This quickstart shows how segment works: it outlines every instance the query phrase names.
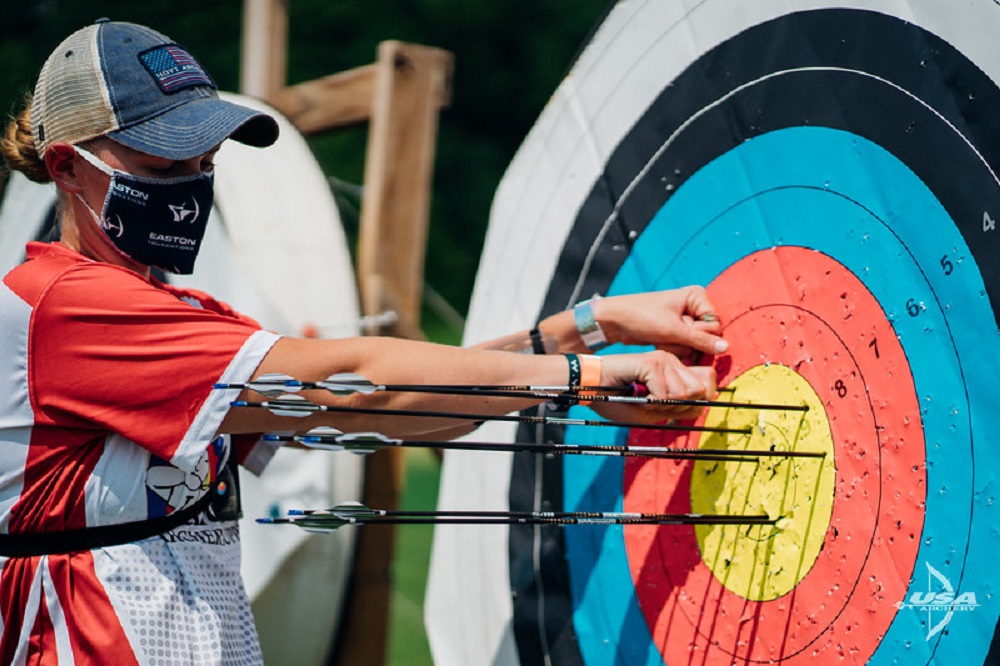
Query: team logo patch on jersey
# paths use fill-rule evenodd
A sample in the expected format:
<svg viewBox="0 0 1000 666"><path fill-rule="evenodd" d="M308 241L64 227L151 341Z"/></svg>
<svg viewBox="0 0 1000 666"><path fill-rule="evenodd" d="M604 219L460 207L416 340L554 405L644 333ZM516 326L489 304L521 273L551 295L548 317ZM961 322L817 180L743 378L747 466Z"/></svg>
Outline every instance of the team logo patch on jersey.
<svg viewBox="0 0 1000 666"><path fill-rule="evenodd" d="M211 468L210 456L205 454L199 462L195 470L191 472L186 472L155 456L150 456L145 482L147 493L147 516L151 518L169 515L196 502L208 488L214 475Z"/></svg>
<svg viewBox="0 0 1000 666"><path fill-rule="evenodd" d="M215 88L214 84L196 60L184 49L176 45L167 45L154 48L139 55L140 60L156 81L163 92L168 93L192 86L209 86Z"/></svg>

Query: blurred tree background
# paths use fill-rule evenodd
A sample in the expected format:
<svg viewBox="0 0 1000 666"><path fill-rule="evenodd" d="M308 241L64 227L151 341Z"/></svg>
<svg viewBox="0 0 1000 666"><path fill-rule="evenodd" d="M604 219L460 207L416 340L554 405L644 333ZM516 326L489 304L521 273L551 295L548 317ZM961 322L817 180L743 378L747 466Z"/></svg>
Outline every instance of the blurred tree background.
<svg viewBox="0 0 1000 666"><path fill-rule="evenodd" d="M430 234L426 262L426 284L463 317L467 310L494 193L508 163L574 59L576 53L611 0L289 0L289 85L373 63L379 41L394 39L447 49L455 55L452 103L441 114L433 185ZM7 7L0 28L0 109L12 116L18 111L47 55L69 33L101 17L140 23L161 31L190 50L199 59L223 90L238 91L243 0L174 0L170 2L125 0L22 0ZM399 532L393 572L394 585L390 625L389 664L415 666L431 663L422 622L422 604L432 531L408 526ZM357 228L357 189L362 180L367 133L365 126L314 137L309 142L335 190L348 236L354 239ZM408 457L403 509L431 509L435 507L439 467L435 457ZM461 322L439 315L440 310L425 307L424 330L430 339L457 344L461 337Z"/></svg>
<svg viewBox="0 0 1000 666"><path fill-rule="evenodd" d="M426 283L460 315L466 313L494 192L511 158L573 60L575 54L608 5L608 0L506 0L499 2L460 0L289 0L288 84L298 83L374 62L379 41L394 39L443 48L456 54L452 104L441 115L432 198L431 224L426 263ZM188 48L203 64L223 90L238 91L242 0L182 0L143 2L132 0L23 0L8 7L0 28L0 104L6 113L15 114L48 53L70 32L102 16L149 25ZM352 211L363 172L366 128L358 127L310 139L310 145L334 185L348 234L353 237L358 222ZM457 324L425 308L425 330L432 339L456 343L462 334Z"/></svg>

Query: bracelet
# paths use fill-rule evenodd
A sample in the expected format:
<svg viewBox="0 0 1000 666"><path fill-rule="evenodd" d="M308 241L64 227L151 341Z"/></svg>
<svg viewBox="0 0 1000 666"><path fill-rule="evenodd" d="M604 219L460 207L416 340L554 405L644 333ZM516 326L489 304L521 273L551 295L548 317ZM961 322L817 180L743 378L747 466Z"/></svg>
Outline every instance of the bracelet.
<svg viewBox="0 0 1000 666"><path fill-rule="evenodd" d="M600 357L592 355L583 355L579 357L581 378L580 379L580 385L590 387L596 387L600 385L602 368L602 361ZM596 390L580 391L578 395L582 396L594 397L598 394ZM579 404L584 405L591 404L592 400L586 400L580 399Z"/></svg>
<svg viewBox="0 0 1000 666"><path fill-rule="evenodd" d="M596 396L597 392L593 387L599 386L601 380L602 362L600 357L592 355L565 354L569 367L569 379L568 386L571 392L565 396L569 399L555 400L558 408L565 409L573 403L587 405L594 401L583 398ZM580 386L586 386L592 389L588 391L579 391ZM573 391L575 387L575 396Z"/></svg>
<svg viewBox="0 0 1000 666"><path fill-rule="evenodd" d="M545 354L546 352L544 342L540 330L536 327L529 330L529 335L532 349L534 354Z"/></svg>
<svg viewBox="0 0 1000 666"><path fill-rule="evenodd" d="M569 374L568 387L576 387L580 386L582 375L580 359L576 354L565 354L569 367Z"/></svg>
<svg viewBox="0 0 1000 666"><path fill-rule="evenodd" d="M573 310L575 326L584 343L589 350L596 351L608 345L608 341L604 333L594 316L593 309L593 301L601 297L595 295L593 299L589 299L575 305Z"/></svg>

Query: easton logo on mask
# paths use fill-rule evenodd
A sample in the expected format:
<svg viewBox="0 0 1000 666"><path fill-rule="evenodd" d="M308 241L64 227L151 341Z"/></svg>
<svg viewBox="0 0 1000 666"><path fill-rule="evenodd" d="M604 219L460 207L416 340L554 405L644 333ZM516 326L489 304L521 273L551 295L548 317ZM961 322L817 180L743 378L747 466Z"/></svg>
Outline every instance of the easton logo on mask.
<svg viewBox="0 0 1000 666"><path fill-rule="evenodd" d="M112 177L100 216L78 195L80 200L90 212L104 235L117 250L133 261L180 275L191 274L206 227L213 200L213 177L211 172L177 178L161 179L136 176L113 168L82 148L74 148L88 163Z"/></svg>

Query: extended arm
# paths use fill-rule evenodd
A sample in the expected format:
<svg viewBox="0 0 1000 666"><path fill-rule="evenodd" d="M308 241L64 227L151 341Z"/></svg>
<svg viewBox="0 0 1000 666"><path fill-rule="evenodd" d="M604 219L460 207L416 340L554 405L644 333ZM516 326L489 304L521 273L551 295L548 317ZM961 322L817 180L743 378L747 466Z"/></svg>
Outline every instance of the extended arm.
<svg viewBox="0 0 1000 666"><path fill-rule="evenodd" d="M721 328L703 288L695 285L677 289L616 296L591 300L594 318L604 332L608 344L651 345L683 358L693 351L714 354L723 353L729 346L719 335ZM573 310L569 309L546 318L538 324L537 331L546 353L590 353L576 327ZM478 345L481 349L501 349L509 351L530 351L532 343L530 331L523 331Z"/></svg>
<svg viewBox="0 0 1000 666"><path fill-rule="evenodd" d="M337 373L356 373L378 384L516 384L563 385L569 382L567 358L557 355L529 355L477 349L464 349L428 343L386 338L356 338L341 340L308 340L284 338L276 343L257 369L255 376L279 372L304 381L317 381ZM377 431L394 436L411 436L429 432L461 429L462 420L404 416L385 417L362 414L316 413L300 418L276 415L263 409L231 408L219 431L228 433L304 430L325 424L346 431ZM603 385L625 385L634 380L646 385L653 397L702 398L715 394L714 372L709 368L687 368L669 353L653 352L647 354L602 356L599 381ZM497 415L525 409L539 400L469 396L445 396L422 393L384 392L336 397L324 391L310 391L305 396L319 404L402 410L424 410ZM695 412L662 407L604 404L595 406L602 415L613 420L653 422L690 415ZM258 400L262 397L248 390L240 399Z"/></svg>

